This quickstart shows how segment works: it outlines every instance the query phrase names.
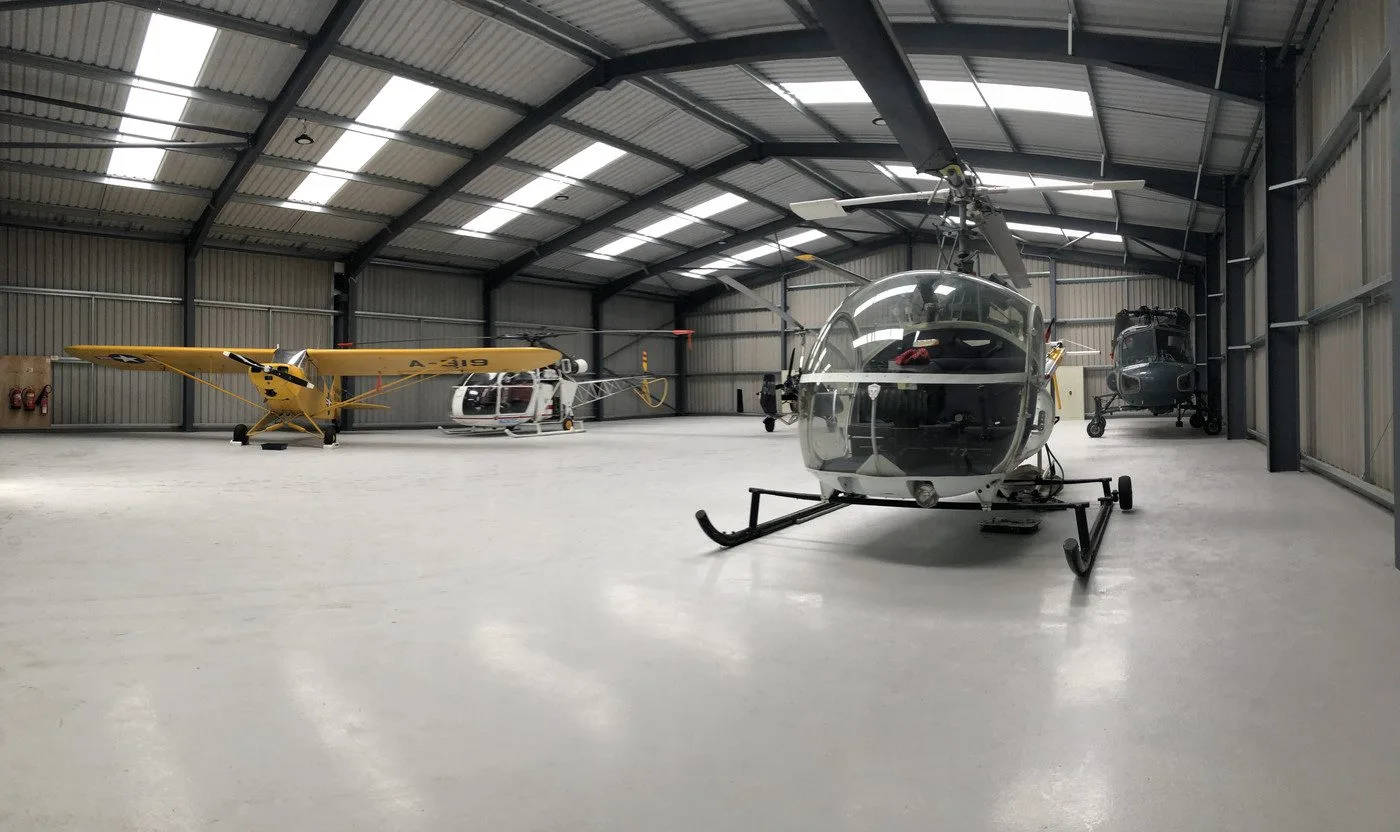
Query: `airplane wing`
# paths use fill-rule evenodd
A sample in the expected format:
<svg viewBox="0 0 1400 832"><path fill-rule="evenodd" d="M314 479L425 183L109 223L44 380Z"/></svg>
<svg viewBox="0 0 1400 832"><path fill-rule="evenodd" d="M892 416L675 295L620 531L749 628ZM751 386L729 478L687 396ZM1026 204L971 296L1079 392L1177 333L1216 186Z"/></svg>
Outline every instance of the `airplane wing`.
<svg viewBox="0 0 1400 832"><path fill-rule="evenodd" d="M460 374L470 372L518 372L544 367L561 359L563 355L557 350L533 347L505 348L362 349L311 349L307 351L308 357L322 375L343 376L400 376L426 374Z"/></svg>
<svg viewBox="0 0 1400 832"><path fill-rule="evenodd" d="M224 356L225 351L231 351L262 363L271 362L274 353L273 349L239 349L223 347L177 347L110 345L77 345L65 347L65 351L70 355L100 366L137 371L180 371L193 374L247 374L248 366Z"/></svg>

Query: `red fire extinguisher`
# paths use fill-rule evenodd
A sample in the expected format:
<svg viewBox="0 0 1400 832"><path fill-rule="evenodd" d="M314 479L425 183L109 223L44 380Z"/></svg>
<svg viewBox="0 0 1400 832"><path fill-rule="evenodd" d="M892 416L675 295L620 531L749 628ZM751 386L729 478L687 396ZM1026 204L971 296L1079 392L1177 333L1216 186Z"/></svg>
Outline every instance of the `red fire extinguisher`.
<svg viewBox="0 0 1400 832"><path fill-rule="evenodd" d="M48 414L50 401L52 390L51 385L45 385L40 392L38 396L38 407L41 414Z"/></svg>
<svg viewBox="0 0 1400 832"><path fill-rule="evenodd" d="M23 408L23 396L20 388L16 387L10 389L8 396L10 409L15 410L19 410Z"/></svg>
<svg viewBox="0 0 1400 832"><path fill-rule="evenodd" d="M23 409L27 411L33 411L37 403L37 393L31 388L25 388L23 392Z"/></svg>

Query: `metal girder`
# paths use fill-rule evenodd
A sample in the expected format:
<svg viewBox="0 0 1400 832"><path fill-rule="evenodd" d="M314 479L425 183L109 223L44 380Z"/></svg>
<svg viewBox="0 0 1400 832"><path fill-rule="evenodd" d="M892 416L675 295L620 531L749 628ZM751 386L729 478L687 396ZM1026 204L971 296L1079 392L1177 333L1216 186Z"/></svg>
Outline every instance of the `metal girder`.
<svg viewBox="0 0 1400 832"><path fill-rule="evenodd" d="M195 256L206 239L214 221L270 143L274 135L331 54L341 35L348 27L366 0L337 0L297 65L262 118L247 147L239 153L232 166L216 189L212 198L198 219L187 243L188 256Z"/></svg>
<svg viewBox="0 0 1400 832"><path fill-rule="evenodd" d="M1390 254L1389 267L1392 276L1400 276L1400 247L1395 241L1400 239L1400 143L1393 138L1400 135L1400 107L1391 106L1389 110L1390 122L1389 171L1390 176L1389 201ZM1391 313L1391 337L1392 409L1400 404L1400 317ZM1400 16L1392 7L1387 17L1387 38L1389 55L1400 57ZM1395 441L1392 427L1392 492L1397 487L1393 484L1400 482L1400 442ZM1400 89L1400 60L1392 59L1390 63L1391 90ZM1395 566L1400 570L1400 512L1395 512Z"/></svg>
<svg viewBox="0 0 1400 832"><path fill-rule="evenodd" d="M1068 63L1109 68L1170 85L1257 104L1259 100L1258 78L1268 51L1260 47L1232 46L1225 52L1220 89L1213 89L1216 59L1216 44L1155 38L1075 31L1073 54L1067 50L1064 28L956 23L896 23L891 26L895 38L906 53L974 57L993 57ZM754 62L832 57L841 53L826 30L786 30L675 45L637 52L608 61L609 78L627 78Z"/></svg>
<svg viewBox="0 0 1400 832"><path fill-rule="evenodd" d="M1226 359L1225 376L1225 413L1228 440L1248 439L1246 400L1248 391L1248 381L1246 377L1246 352L1241 348L1247 340L1245 278L1248 265L1246 261L1249 242L1245 238L1244 183L1238 183L1230 189L1226 213L1225 231L1226 239L1224 273L1224 311L1226 335L1224 347Z"/></svg>
<svg viewBox="0 0 1400 832"><path fill-rule="evenodd" d="M808 0L815 14L838 54L867 93L906 156L919 172L937 172L958 161L958 154L932 107L928 103L917 77L880 7L871 0Z"/></svg>
<svg viewBox="0 0 1400 832"><path fill-rule="evenodd" d="M1191 199L1195 190L1196 176L1194 171L1179 171L1136 165L1066 157L981 149L964 149L959 151L962 160L975 169L986 169L1038 174L1082 180L1115 179L1145 179L1149 188L1181 199ZM849 143L764 142L761 149L765 156L777 158L848 159L905 163L910 161L897 144L879 142ZM1224 205L1223 191L1203 181L1197 200L1218 207Z"/></svg>
<svg viewBox="0 0 1400 832"><path fill-rule="evenodd" d="M655 263L649 264L643 269L613 280L595 289L594 294L598 300L605 301L652 275L693 264L706 258L722 256L734 246L758 240L793 228L798 223L795 218L785 217L752 229L743 231L733 236Z"/></svg>
<svg viewBox="0 0 1400 832"><path fill-rule="evenodd" d="M355 275L383 248L426 216L532 136L557 116L567 111L598 89L603 80L602 72L595 68L578 79L508 130L488 147L484 149L352 254L347 263L347 274Z"/></svg>
<svg viewBox="0 0 1400 832"><path fill-rule="evenodd" d="M1274 325L1298 320L1297 189L1284 187L1267 190L1265 207L1267 280L1266 295L1268 329L1267 333L1268 465L1269 472L1301 470L1301 442L1299 329ZM1294 180L1296 171L1295 56L1288 56L1279 67L1270 66L1266 72L1265 141L1265 183L1274 184Z"/></svg>
<svg viewBox="0 0 1400 832"><path fill-rule="evenodd" d="M487 284L496 289L531 263L565 249L642 211L660 204L729 171L760 159L756 147L745 147L690 173L673 179L593 220L543 243L534 249L490 271L487 276Z"/></svg>
<svg viewBox="0 0 1400 832"><path fill-rule="evenodd" d="M143 121L186 129L193 131L229 136L241 139L248 139L250 135L242 131L196 124L177 120L170 120L135 115L124 111L92 104L72 101L7 89L0 89L0 97L4 97L95 113L120 118L139 118Z"/></svg>

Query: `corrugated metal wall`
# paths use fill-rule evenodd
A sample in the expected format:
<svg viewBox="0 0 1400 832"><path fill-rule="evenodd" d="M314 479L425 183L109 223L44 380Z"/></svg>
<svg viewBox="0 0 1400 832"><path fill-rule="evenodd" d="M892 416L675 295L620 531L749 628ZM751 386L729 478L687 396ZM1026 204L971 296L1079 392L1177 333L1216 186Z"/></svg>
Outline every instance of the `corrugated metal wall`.
<svg viewBox="0 0 1400 832"><path fill-rule="evenodd" d="M1352 109L1352 103L1375 73L1385 52L1385 0L1340 0L1329 16L1298 88L1299 164L1307 164L1327 137L1349 120L1356 119L1360 129L1299 196L1299 308L1309 324L1300 337L1300 400L1302 447L1304 455L1354 478L1393 492L1390 450L1392 441L1390 306L1388 288L1391 236L1389 95L1368 112ZM1266 278L1261 264L1250 272L1248 333L1256 347L1250 354L1250 427L1265 438L1267 420L1265 351L1259 343L1266 332ZM1246 195L1249 240L1263 234L1264 183L1257 169Z"/></svg>
<svg viewBox="0 0 1400 832"><path fill-rule="evenodd" d="M651 408L637 394L625 393L610 397L602 404L602 413L605 419L675 415L676 384L676 360L677 337L668 335L640 335L604 335L603 342L605 375L629 376L640 373L642 352L646 351L648 368L651 374L666 377L664 404ZM674 304L635 297L621 296L609 300L602 308L602 329L672 329L674 321ZM653 396L660 396L664 389L653 384Z"/></svg>
<svg viewBox="0 0 1400 832"><path fill-rule="evenodd" d="M480 278L440 272L371 266L358 277L357 343L361 346L381 346L392 348L483 346L482 283ZM355 426L425 426L449 424L451 390L461 377L443 375L373 400L391 409L357 411L354 416ZM355 392L365 391L376 383L373 379L355 379Z"/></svg>
<svg viewBox="0 0 1400 832"><path fill-rule="evenodd" d="M86 343L179 344L182 336L182 265L179 247L111 238L0 227L0 353L57 356L53 366L53 424L60 426L116 425L150 427L176 426L180 418L180 380L164 374L128 373L94 366L62 355L65 346Z"/></svg>
<svg viewBox="0 0 1400 832"><path fill-rule="evenodd" d="M737 411L736 390L742 391L745 413L757 413L756 394L763 374L785 368L788 358L781 353L778 316L758 309L753 299L731 292L711 302L687 319L697 331L696 345L690 359L689 408L695 413L733 413ZM1193 308L1192 285L1163 277L1128 275L1120 268L1056 263L1059 284L1053 296L1053 313L1060 319L1056 335L1100 350L1100 355L1068 356L1065 363L1085 366L1086 395L1107 394L1106 374L1114 314L1123 308L1144 305L1180 306L1190 312ZM788 309L809 330L818 330L851 290L851 286L832 286L837 277L815 270L789 278L787 291ZM912 249L899 244L843 265L872 278L906 270L911 261L914 268L933 268L938 262L938 247L921 243ZM1033 276L1027 295L1039 305L1047 321L1052 315L1052 294L1049 276ZM1049 272L1050 261L1028 257L1025 265L1030 272ZM766 298L777 304L783 290L777 282L758 290ZM995 257L982 254L979 268L986 274L1001 268ZM791 336L790 344L797 347L801 340Z"/></svg>
<svg viewBox="0 0 1400 832"><path fill-rule="evenodd" d="M333 327L332 296L332 266L329 262L237 252L205 250L197 261L196 304L196 341L202 346L330 348ZM195 421L196 427L226 427L238 423L250 423L260 415L256 409L200 384L196 388ZM253 389L248 379L228 376L219 380L241 395L251 396Z"/></svg>

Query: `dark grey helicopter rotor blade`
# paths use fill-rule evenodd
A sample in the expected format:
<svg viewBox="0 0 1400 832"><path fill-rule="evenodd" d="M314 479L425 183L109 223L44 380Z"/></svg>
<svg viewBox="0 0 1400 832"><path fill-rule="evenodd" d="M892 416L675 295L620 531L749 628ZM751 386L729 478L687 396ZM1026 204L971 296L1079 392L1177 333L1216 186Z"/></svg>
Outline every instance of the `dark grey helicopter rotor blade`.
<svg viewBox="0 0 1400 832"><path fill-rule="evenodd" d="M1030 288L1031 282L1015 239L1012 235L1001 212L989 210L983 213L977 228L989 244L1001 263L1007 277L1015 288L1020 289Z"/></svg>

